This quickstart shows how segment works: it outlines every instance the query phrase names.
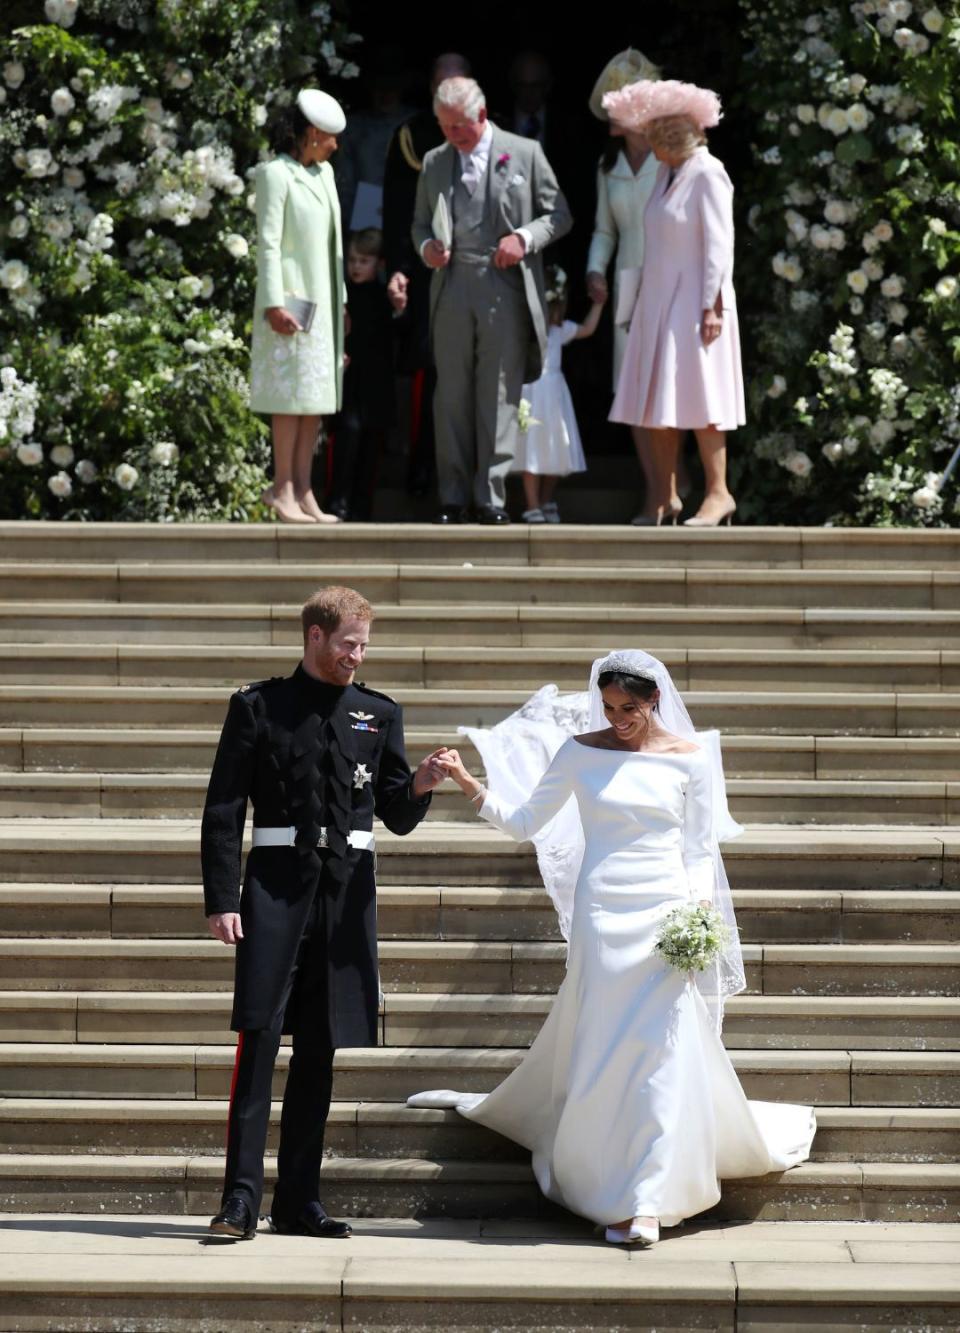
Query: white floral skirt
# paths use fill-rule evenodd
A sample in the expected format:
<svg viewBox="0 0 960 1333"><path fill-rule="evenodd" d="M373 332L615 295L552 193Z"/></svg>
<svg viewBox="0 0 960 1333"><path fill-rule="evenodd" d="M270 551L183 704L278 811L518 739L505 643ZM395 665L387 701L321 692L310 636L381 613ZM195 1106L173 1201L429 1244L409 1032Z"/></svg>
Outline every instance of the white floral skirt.
<svg viewBox="0 0 960 1333"><path fill-rule="evenodd" d="M325 319L319 310L309 333L282 335L275 333L259 309L254 314L251 354L250 408L255 412L303 415L331 414L339 410L338 378L334 355L334 334L329 317Z"/></svg>

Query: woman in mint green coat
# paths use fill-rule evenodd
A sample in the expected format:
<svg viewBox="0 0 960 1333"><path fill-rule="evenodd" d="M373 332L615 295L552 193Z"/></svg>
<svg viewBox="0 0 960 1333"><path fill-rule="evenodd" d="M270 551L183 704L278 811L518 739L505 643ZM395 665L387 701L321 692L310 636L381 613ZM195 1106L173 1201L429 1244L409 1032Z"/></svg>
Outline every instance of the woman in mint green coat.
<svg viewBox="0 0 960 1333"><path fill-rule="evenodd" d="M336 100L317 89L302 90L279 133L277 158L259 167L256 180L257 244L257 280L251 354L251 409L272 416L274 482L263 498L283 522L337 522L320 508L310 486L311 468L322 415L336 413L341 407L344 345L344 280L340 208L330 161L346 119ZM312 324L306 329L288 307L292 296L316 304Z"/></svg>

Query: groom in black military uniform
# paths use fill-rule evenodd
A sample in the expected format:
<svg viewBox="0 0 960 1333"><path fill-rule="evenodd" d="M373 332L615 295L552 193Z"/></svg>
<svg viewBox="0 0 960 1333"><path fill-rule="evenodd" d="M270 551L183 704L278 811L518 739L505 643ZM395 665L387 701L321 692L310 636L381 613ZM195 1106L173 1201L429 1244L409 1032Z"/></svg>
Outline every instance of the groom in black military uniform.
<svg viewBox="0 0 960 1333"><path fill-rule="evenodd" d="M232 696L209 783L202 824L201 851L205 906L212 935L237 949L232 1027L239 1033L229 1112L225 1179L220 1213L211 1221L211 1232L225 1238L250 1239L255 1235L261 1199L273 1069L282 1033L292 1033L293 1047L282 1111L277 1180L270 1217L275 1231L331 1237L349 1236L350 1226L327 1216L317 1197L325 1127L331 1097L333 1056L337 1046L376 1046L379 997L372 820L375 815L395 834L408 834L427 813L433 788L446 776L435 755L428 756L413 774L406 761L401 708L390 698L353 681L366 650L373 613L366 600L350 588L321 588L303 607L304 656L293 674L245 686ZM253 842L241 888L241 849L247 801L253 802Z"/></svg>

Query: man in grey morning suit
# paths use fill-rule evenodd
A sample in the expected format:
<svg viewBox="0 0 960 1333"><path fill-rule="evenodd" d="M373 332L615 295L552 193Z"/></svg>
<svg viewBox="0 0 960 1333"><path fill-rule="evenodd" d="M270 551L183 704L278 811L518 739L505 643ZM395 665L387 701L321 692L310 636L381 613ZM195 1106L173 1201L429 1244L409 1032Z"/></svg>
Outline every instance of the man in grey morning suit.
<svg viewBox="0 0 960 1333"><path fill-rule="evenodd" d="M522 385L539 378L546 349L547 324L542 251L573 226L569 210L538 142L503 132L487 120L484 94L474 80L460 77L444 80L435 94L434 109L447 143L426 155L419 181L412 234L415 247L433 273L431 288L431 331L438 381L434 403L441 524L466 521L471 504L480 523L506 523L505 479L513 460ZM449 220L450 245L435 236L435 224L443 212Z"/></svg>

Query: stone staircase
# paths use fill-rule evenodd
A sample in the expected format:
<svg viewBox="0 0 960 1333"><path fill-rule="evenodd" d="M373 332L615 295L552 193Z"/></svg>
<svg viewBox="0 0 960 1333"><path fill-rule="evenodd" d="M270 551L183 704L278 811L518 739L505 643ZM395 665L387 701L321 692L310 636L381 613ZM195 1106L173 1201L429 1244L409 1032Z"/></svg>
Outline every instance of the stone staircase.
<svg viewBox="0 0 960 1333"><path fill-rule="evenodd" d="M0 524L0 1200L13 1225L55 1227L79 1215L156 1218L210 1214L217 1200L234 1036L228 1030L232 956L205 934L198 880L198 813L228 694L239 683L290 670L299 656L299 603L321 582L350 582L374 601L378 613L365 678L403 703L411 760L456 734L457 724L492 724L545 682L582 689L592 656L616 645L644 646L667 661L698 725L722 728L732 810L749 828L725 853L745 946L748 992L730 1001L724 1038L749 1096L816 1103L819 1125L812 1161L782 1176L728 1183L715 1217L798 1237L796 1223L833 1221L858 1237L913 1221L918 1236L957 1221L960 1201L960 532L753 529L713 532L580 528L445 531L413 524L342 528ZM324 1188L330 1210L374 1219L451 1218L445 1226L564 1226L539 1195L522 1150L451 1113L405 1108L407 1094L432 1085L487 1090L513 1068L541 1025L563 972L563 948L531 854L471 817L460 793L439 793L431 818L406 840L380 832L381 1047L339 1053ZM177 1313L171 1292L160 1323L142 1325L133 1293L76 1272L72 1293L89 1322L67 1323L50 1286L15 1264L0 1277L18 1328L115 1328L326 1327L289 1311L264 1277L230 1313ZM438 1303L430 1324L399 1275L367 1294L359 1324L349 1324L345 1277L332 1327L533 1327L539 1285L506 1281L515 1249L464 1286L451 1269L418 1270L416 1290ZM668 1318L655 1280L630 1289L627 1314L595 1314L612 1296L553 1272L549 1327L643 1328ZM841 1326L957 1327L960 1289L930 1278L928 1322L910 1324L871 1258ZM733 1286L691 1287L670 1327L747 1327L748 1274L730 1251ZM767 1273L756 1309L823 1311L815 1281L802 1297ZM559 1268L598 1251L582 1228Z"/></svg>

